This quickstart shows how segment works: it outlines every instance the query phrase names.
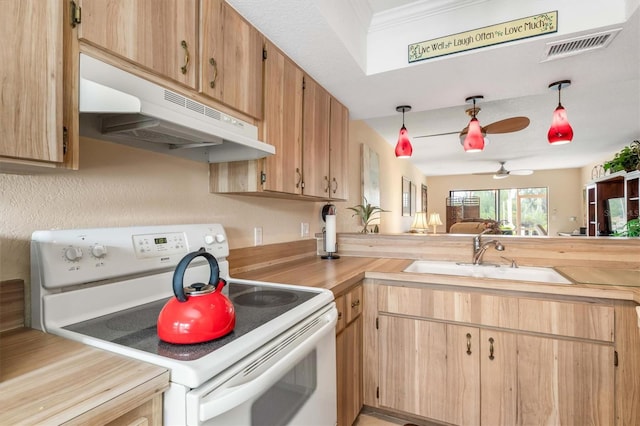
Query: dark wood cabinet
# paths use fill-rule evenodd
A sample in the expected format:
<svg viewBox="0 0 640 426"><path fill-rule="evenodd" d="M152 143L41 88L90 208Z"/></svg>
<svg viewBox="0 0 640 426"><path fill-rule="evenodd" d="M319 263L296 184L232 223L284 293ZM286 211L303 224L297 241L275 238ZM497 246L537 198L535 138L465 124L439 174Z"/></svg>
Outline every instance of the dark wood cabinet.
<svg viewBox="0 0 640 426"><path fill-rule="evenodd" d="M613 231L610 219L612 214L610 200L615 199L622 199L626 201L625 194L625 172L620 172L604 177L586 186L587 200L586 210L587 214L587 230L589 236L607 236L613 234L614 230Z"/></svg>

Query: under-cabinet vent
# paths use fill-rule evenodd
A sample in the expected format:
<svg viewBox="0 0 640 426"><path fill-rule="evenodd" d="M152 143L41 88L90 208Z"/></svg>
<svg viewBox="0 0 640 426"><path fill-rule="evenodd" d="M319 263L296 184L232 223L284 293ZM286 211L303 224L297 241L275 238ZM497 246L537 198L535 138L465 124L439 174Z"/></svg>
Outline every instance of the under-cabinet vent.
<svg viewBox="0 0 640 426"><path fill-rule="evenodd" d="M542 62L566 57L575 55L589 51L602 48L607 47L622 28L618 28L602 32L549 43L547 44L544 56Z"/></svg>
<svg viewBox="0 0 640 426"><path fill-rule="evenodd" d="M227 123L239 128L244 128L244 123L240 120L235 119L207 106L166 89L164 91L164 98L165 100L215 120Z"/></svg>

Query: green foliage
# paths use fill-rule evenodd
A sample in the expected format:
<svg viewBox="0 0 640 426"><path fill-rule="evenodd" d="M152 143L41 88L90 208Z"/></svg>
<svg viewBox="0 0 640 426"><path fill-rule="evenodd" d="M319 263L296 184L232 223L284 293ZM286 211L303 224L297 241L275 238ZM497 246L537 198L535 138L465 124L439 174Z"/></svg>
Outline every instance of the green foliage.
<svg viewBox="0 0 640 426"><path fill-rule="evenodd" d="M625 147L617 153L615 154L613 159L604 163L603 167L606 171L610 171L612 173L624 170L628 172L637 169L640 162L640 141L634 140L630 145Z"/></svg>
<svg viewBox="0 0 640 426"><path fill-rule="evenodd" d="M614 234L614 236L633 237L640 237L640 219L636 218L628 221L625 225L625 229L620 232Z"/></svg>
<svg viewBox="0 0 640 426"><path fill-rule="evenodd" d="M370 222L375 218L374 216L380 213L388 211L376 206L370 205L365 196L364 203L353 207L347 207L355 213L351 217L357 216L359 217L363 225L362 233L369 233L368 227Z"/></svg>

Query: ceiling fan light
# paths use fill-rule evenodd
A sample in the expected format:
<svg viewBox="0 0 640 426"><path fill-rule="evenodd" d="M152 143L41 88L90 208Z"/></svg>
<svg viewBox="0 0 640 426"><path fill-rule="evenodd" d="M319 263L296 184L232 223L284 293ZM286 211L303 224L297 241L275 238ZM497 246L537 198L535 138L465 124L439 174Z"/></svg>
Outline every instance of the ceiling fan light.
<svg viewBox="0 0 640 426"><path fill-rule="evenodd" d="M410 141L406 127L403 125L400 130L398 140L395 149L395 154L397 158L407 158L411 157L413 149Z"/></svg>
<svg viewBox="0 0 640 426"><path fill-rule="evenodd" d="M470 122L468 126L468 132L463 145L465 152L481 152L484 148L484 139L479 122L477 118L473 117Z"/></svg>
<svg viewBox="0 0 640 426"><path fill-rule="evenodd" d="M568 121L565 108L560 103L554 112L551 126L548 132L548 140L551 145L562 145L571 142L573 138L573 131Z"/></svg>

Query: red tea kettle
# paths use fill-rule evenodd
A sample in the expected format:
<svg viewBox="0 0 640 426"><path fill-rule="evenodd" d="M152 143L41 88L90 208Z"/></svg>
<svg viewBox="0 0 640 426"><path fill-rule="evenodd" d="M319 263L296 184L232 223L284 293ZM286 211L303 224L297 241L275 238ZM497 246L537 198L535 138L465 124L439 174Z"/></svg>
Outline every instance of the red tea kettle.
<svg viewBox="0 0 640 426"><path fill-rule="evenodd" d="M219 278L219 266L215 257L202 248L200 250L187 254L178 264L173 276L173 289L175 297L170 299L161 310L157 323L157 330L159 338L166 342L180 344L190 344L199 343L219 338L233 331L235 324L235 310L233 305L226 296L221 293L226 282ZM208 261L211 272L208 284L200 283L194 283L183 289L184 275L187 267L192 260L200 256L205 257Z"/></svg>

